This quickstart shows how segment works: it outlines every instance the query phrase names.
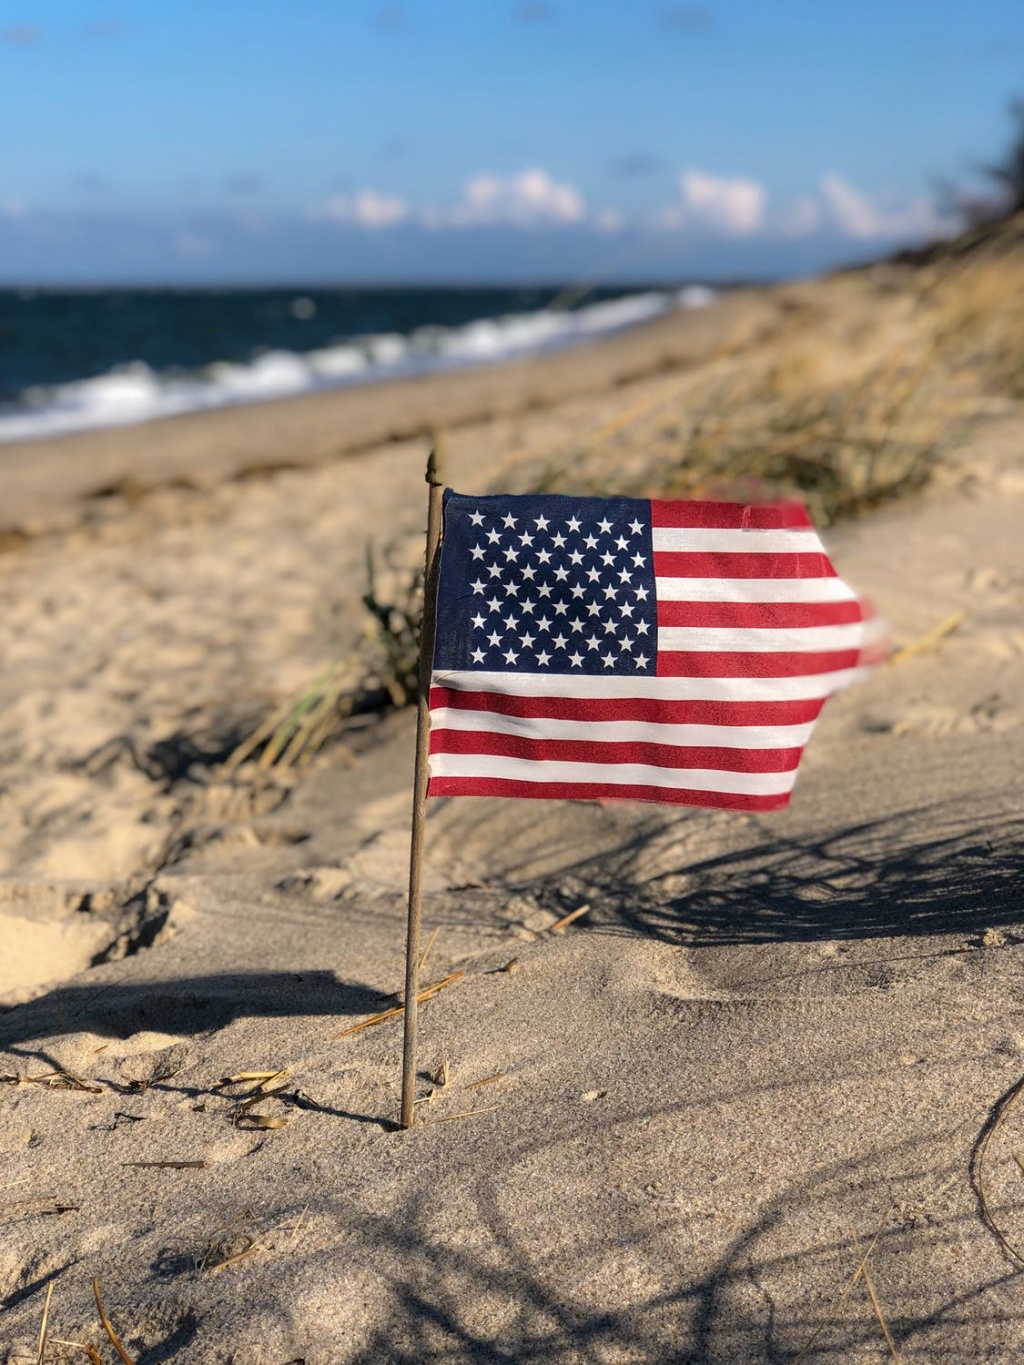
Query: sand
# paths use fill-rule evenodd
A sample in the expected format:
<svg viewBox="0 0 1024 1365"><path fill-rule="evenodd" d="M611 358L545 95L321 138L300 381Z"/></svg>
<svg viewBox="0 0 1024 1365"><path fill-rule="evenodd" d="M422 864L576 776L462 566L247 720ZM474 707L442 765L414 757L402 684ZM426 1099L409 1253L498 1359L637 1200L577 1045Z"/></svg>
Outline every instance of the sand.
<svg viewBox="0 0 1024 1365"><path fill-rule="evenodd" d="M367 537L412 563L424 521L425 430L441 420L451 428L449 482L467 492L493 488L567 433L604 424L717 347L767 335L786 311L784 292L744 295L565 356L476 374L311 398L0 451L5 494L0 580L0 1000L0 1362L33 1362L50 1288L48 1360L116 1359L92 1299L94 1277L130 1360L264 1365L442 1361L681 1362L883 1361L894 1351L906 1362L1016 1361L1023 1329L1019 1268L991 1224L1024 1256L1024 1107L1012 1107L1024 1070L1021 742L1024 737L1024 413L1007 401L974 424L929 490L828 535L841 572L877 600L902 645L956 616L957 626L831 703L806 755L792 808L766 817L634 805L458 800L431 803L424 902L429 982L464 973L421 1008L421 1123L397 1132L401 1021L337 1036L392 1003L402 980L413 720L407 711L359 729L300 774L244 802L217 778L217 764L273 707L360 640ZM549 926L584 903L591 908L560 934Z"/></svg>

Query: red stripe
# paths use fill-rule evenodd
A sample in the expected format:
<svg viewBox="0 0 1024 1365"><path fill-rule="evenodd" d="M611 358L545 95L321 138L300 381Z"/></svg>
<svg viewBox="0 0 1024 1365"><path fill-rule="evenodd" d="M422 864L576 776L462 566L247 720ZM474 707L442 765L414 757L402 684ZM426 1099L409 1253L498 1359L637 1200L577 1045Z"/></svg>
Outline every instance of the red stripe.
<svg viewBox="0 0 1024 1365"><path fill-rule="evenodd" d="M715 551L711 552L655 551L654 556L655 577L733 578L737 579L754 578L775 579L837 577L836 571L825 553L817 552L756 553Z"/></svg>
<svg viewBox="0 0 1024 1365"><path fill-rule="evenodd" d="M452 777L432 777L429 782L428 795L436 797L449 796L495 796L541 799L626 800L748 811L779 810L789 804L791 793L786 792L768 795L755 795L645 786L596 783L536 783L507 779Z"/></svg>
<svg viewBox="0 0 1024 1365"><path fill-rule="evenodd" d="M481 691L466 691L434 686L430 692L430 707L432 712L444 707L467 711L482 711L524 718L543 718L594 721L628 720L657 724L691 724L739 726L770 725L796 725L816 720L823 706L824 698L795 701L754 702L707 700L666 700L642 697L606 698L560 697L531 697Z"/></svg>
<svg viewBox="0 0 1024 1365"><path fill-rule="evenodd" d="M505 756L539 762L545 761L614 764L636 764L669 769L702 769L751 773L786 772L795 770L801 758L802 748L770 749L682 746L645 742L608 742L581 740L540 740L493 732L437 729L430 734L430 752Z"/></svg>
<svg viewBox="0 0 1024 1365"><path fill-rule="evenodd" d="M838 602L810 603L658 601L658 625L718 628L796 628L857 623L865 619L862 604L854 600Z"/></svg>
<svg viewBox="0 0 1024 1365"><path fill-rule="evenodd" d="M862 651L855 649L833 651L809 652L745 651L659 651L657 673L659 677L672 676L719 678L767 678L794 677L831 672L856 667L863 661Z"/></svg>
<svg viewBox="0 0 1024 1365"><path fill-rule="evenodd" d="M740 529L770 529L813 528L805 506L797 501L784 501L754 505L748 505L719 501L681 501L651 500L652 526L659 527Z"/></svg>

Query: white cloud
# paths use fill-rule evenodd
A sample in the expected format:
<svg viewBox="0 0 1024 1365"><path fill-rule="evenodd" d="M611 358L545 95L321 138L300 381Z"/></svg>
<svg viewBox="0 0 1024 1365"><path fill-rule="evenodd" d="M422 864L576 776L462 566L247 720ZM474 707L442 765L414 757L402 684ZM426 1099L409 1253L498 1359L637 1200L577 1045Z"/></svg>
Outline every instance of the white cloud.
<svg viewBox="0 0 1024 1365"><path fill-rule="evenodd" d="M480 174L466 182L460 200L448 210L435 211L424 218L428 225L466 227L492 225L566 225L582 222L588 214L582 196L572 185L554 180L548 172L539 168L529 168L507 178L489 174Z"/></svg>
<svg viewBox="0 0 1024 1365"><path fill-rule="evenodd" d="M695 170L689 170L680 175L681 213L681 225L704 225L734 236L747 236L756 233L764 224L767 195L765 188L760 182L745 178L726 178Z"/></svg>
<svg viewBox="0 0 1024 1365"><path fill-rule="evenodd" d="M858 240L868 240L927 236L943 230L943 221L929 202L921 196L897 205L885 205L856 188L838 174L830 173L821 178L819 189L820 199L829 218L845 235Z"/></svg>
<svg viewBox="0 0 1024 1365"><path fill-rule="evenodd" d="M353 195L335 194L309 212L312 220L354 225L373 230L393 227L405 221L409 216L409 207L401 197L364 188Z"/></svg>

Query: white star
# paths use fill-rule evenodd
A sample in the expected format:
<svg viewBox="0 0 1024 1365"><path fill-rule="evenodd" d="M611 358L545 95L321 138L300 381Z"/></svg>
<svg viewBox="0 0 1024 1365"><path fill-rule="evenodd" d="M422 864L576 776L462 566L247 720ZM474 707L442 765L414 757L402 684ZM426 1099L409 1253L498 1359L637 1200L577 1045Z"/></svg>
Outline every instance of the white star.
<svg viewBox="0 0 1024 1365"><path fill-rule="evenodd" d="M490 565L488 568L489 576L492 578L500 578L501 567L497 565Z"/></svg>
<svg viewBox="0 0 1024 1365"><path fill-rule="evenodd" d="M588 549L593 549L597 547L598 543L597 539L593 535L589 535L585 538L584 543Z"/></svg>
<svg viewBox="0 0 1024 1365"><path fill-rule="evenodd" d="M610 653L602 658L605 667L613 667L616 661L614 657Z"/></svg>
<svg viewBox="0 0 1024 1365"><path fill-rule="evenodd" d="M639 600L644 601L648 598L648 590L644 587L639 588L635 589L635 595Z"/></svg>
<svg viewBox="0 0 1024 1365"><path fill-rule="evenodd" d="M614 556L608 552L605 552L601 557L601 562L607 566L610 566L614 564Z"/></svg>
<svg viewBox="0 0 1024 1365"><path fill-rule="evenodd" d="M540 550L537 557L539 562L546 565L552 558L551 554L546 550Z"/></svg>
<svg viewBox="0 0 1024 1365"><path fill-rule="evenodd" d="M496 544L500 542L500 533L492 529L487 534L487 540L493 544Z"/></svg>
<svg viewBox="0 0 1024 1365"><path fill-rule="evenodd" d="M646 558L641 555L637 554L632 557L632 561L635 567L642 567L646 562Z"/></svg>
<svg viewBox="0 0 1024 1365"><path fill-rule="evenodd" d="M573 516L567 523L568 529L574 532L580 531L580 522Z"/></svg>
<svg viewBox="0 0 1024 1365"><path fill-rule="evenodd" d="M633 604L626 603L618 607L621 616L631 617L634 610Z"/></svg>
<svg viewBox="0 0 1024 1365"><path fill-rule="evenodd" d="M483 522L483 515L477 510L470 514L470 521L473 526L481 526Z"/></svg>
<svg viewBox="0 0 1024 1365"><path fill-rule="evenodd" d="M524 579L532 580L535 577L537 570L531 566L527 565L522 568L522 575Z"/></svg>
<svg viewBox="0 0 1024 1365"><path fill-rule="evenodd" d="M603 533L610 533L612 528L611 523L607 519L603 519L598 524L598 529Z"/></svg>
<svg viewBox="0 0 1024 1365"><path fill-rule="evenodd" d="M538 586L538 592L540 596L545 598L550 597L552 590L552 585L542 584Z"/></svg>
<svg viewBox="0 0 1024 1365"><path fill-rule="evenodd" d="M569 656L569 661L573 667L581 667L583 662L582 656L577 652L576 652Z"/></svg>
<svg viewBox="0 0 1024 1365"><path fill-rule="evenodd" d="M603 590L604 597L609 600L614 599L617 595L617 589L607 585Z"/></svg>
<svg viewBox="0 0 1024 1365"><path fill-rule="evenodd" d="M546 615L537 620L537 629L550 630L552 622Z"/></svg>
<svg viewBox="0 0 1024 1365"><path fill-rule="evenodd" d="M647 656L641 654L635 658L636 666L641 668L646 666L648 662Z"/></svg>
<svg viewBox="0 0 1024 1365"><path fill-rule="evenodd" d="M507 663L511 665L515 663L518 656L516 651L513 651L511 648L504 652L503 656L507 662Z"/></svg>
<svg viewBox="0 0 1024 1365"><path fill-rule="evenodd" d="M564 649L568 642L566 637L560 633L558 636L554 637L553 642L554 646L560 649Z"/></svg>
<svg viewBox="0 0 1024 1365"><path fill-rule="evenodd" d="M507 514L503 519L503 525L507 528L514 528L517 523L516 519L511 514Z"/></svg>
<svg viewBox="0 0 1024 1365"><path fill-rule="evenodd" d="M513 548L508 548L503 551L507 563L515 562L518 558L519 551L518 551Z"/></svg>
<svg viewBox="0 0 1024 1365"><path fill-rule="evenodd" d="M649 629L648 622L641 620L634 623L636 629L639 634L647 635Z"/></svg>
<svg viewBox="0 0 1024 1365"><path fill-rule="evenodd" d="M483 663L485 658L485 654L483 650L476 649L472 651L472 661L478 664Z"/></svg>
<svg viewBox="0 0 1024 1365"><path fill-rule="evenodd" d="M499 598L493 597L488 600L486 604L491 612L500 610L501 604Z"/></svg>
<svg viewBox="0 0 1024 1365"><path fill-rule="evenodd" d="M475 595L476 594L482 594L485 586L484 582L479 578L470 585Z"/></svg>
<svg viewBox="0 0 1024 1365"><path fill-rule="evenodd" d="M591 636L586 640L588 650L596 650L599 648L600 642L597 637Z"/></svg>
<svg viewBox="0 0 1024 1365"><path fill-rule="evenodd" d="M634 522L630 523L630 530L635 534L640 533L642 529L641 522L634 520Z"/></svg>
<svg viewBox="0 0 1024 1365"><path fill-rule="evenodd" d="M550 661L551 655L547 652L542 650L537 653L537 664L543 666L547 666Z"/></svg>
<svg viewBox="0 0 1024 1365"><path fill-rule="evenodd" d="M549 524L549 520L542 515L534 521L538 531L546 530Z"/></svg>
<svg viewBox="0 0 1024 1365"><path fill-rule="evenodd" d="M566 544L566 538L560 533L556 533L553 537L553 543L556 547L561 548Z"/></svg>
<svg viewBox="0 0 1024 1365"><path fill-rule="evenodd" d="M621 536L617 538L615 543L620 550L624 550L628 548L628 541L623 537Z"/></svg>
<svg viewBox="0 0 1024 1365"><path fill-rule="evenodd" d="M555 579L561 582L568 578L568 570L563 567L565 566L559 566L554 571Z"/></svg>
<svg viewBox="0 0 1024 1365"><path fill-rule="evenodd" d="M609 620L603 623L605 633L614 635L616 631L616 624L613 620Z"/></svg>
<svg viewBox="0 0 1024 1365"><path fill-rule="evenodd" d="M532 546L534 537L527 532L523 532L519 537L520 543L524 546Z"/></svg>
<svg viewBox="0 0 1024 1365"><path fill-rule="evenodd" d="M582 564L583 560L583 556L576 549L569 555L570 562L576 565Z"/></svg>
<svg viewBox="0 0 1024 1365"><path fill-rule="evenodd" d="M567 604L563 602L556 602L554 605L554 610L556 615L565 615L567 611Z"/></svg>
<svg viewBox="0 0 1024 1365"><path fill-rule="evenodd" d="M482 546L476 545L470 549L471 556L475 560L483 559L485 552Z"/></svg>
<svg viewBox="0 0 1024 1365"><path fill-rule="evenodd" d="M632 573L629 571L624 569L619 572L619 578L622 583L630 582L632 578Z"/></svg>
<svg viewBox="0 0 1024 1365"><path fill-rule="evenodd" d="M627 636L620 644L620 649L622 650L631 651L634 642Z"/></svg>
<svg viewBox="0 0 1024 1365"><path fill-rule="evenodd" d="M578 599L584 597L584 588L580 585L577 584L572 586L571 590L571 594L574 599Z"/></svg>
<svg viewBox="0 0 1024 1365"><path fill-rule="evenodd" d="M516 596L518 595L519 585L513 582L504 585L506 595Z"/></svg>
<svg viewBox="0 0 1024 1365"><path fill-rule="evenodd" d="M507 630L513 630L518 624L518 618L514 616L510 615L504 619L504 624Z"/></svg>
<svg viewBox="0 0 1024 1365"><path fill-rule="evenodd" d="M535 637L528 632L520 637L520 643L523 648L529 648L532 646Z"/></svg>
<svg viewBox="0 0 1024 1365"><path fill-rule="evenodd" d="M594 582L600 581L599 580L600 575L598 570L592 568L587 571L587 577L589 581Z"/></svg>
<svg viewBox="0 0 1024 1365"><path fill-rule="evenodd" d="M582 620L576 618L568 623L571 629L575 632L581 632L584 624Z"/></svg>
<svg viewBox="0 0 1024 1365"><path fill-rule="evenodd" d="M588 614L591 616L600 616L601 607L600 604L594 603L588 603Z"/></svg>
<svg viewBox="0 0 1024 1365"><path fill-rule="evenodd" d="M483 616L478 614L472 618L472 623L475 628L484 628L485 620Z"/></svg>
<svg viewBox="0 0 1024 1365"><path fill-rule="evenodd" d="M535 608L535 603L531 600L526 600L521 603L521 611L532 614Z"/></svg>
<svg viewBox="0 0 1024 1365"><path fill-rule="evenodd" d="M489 642L493 646L498 646L501 642L501 635L496 631L487 637Z"/></svg>

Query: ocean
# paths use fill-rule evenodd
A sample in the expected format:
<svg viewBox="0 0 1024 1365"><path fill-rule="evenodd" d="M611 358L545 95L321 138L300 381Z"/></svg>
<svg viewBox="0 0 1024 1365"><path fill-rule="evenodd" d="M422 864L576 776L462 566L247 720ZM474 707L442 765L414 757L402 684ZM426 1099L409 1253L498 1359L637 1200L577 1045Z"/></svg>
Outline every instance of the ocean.
<svg viewBox="0 0 1024 1365"><path fill-rule="evenodd" d="M322 389L432 371L485 364L568 345L652 318L678 307L700 307L712 300L712 291L696 284L685 288L601 288L582 292L547 288L446 288L104 289L90 290L0 289L0 443L99 427L135 423L166 415L260 401Z"/></svg>

